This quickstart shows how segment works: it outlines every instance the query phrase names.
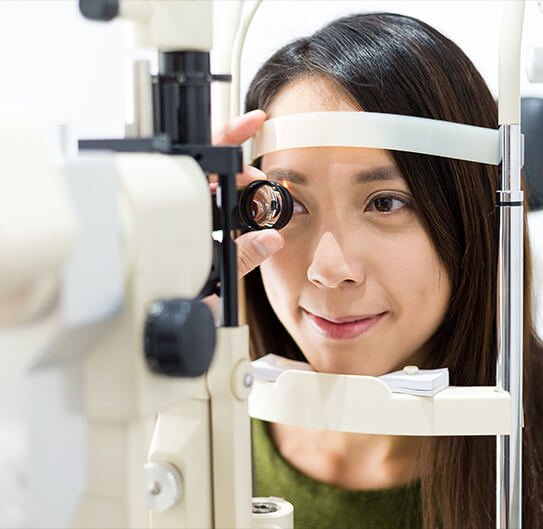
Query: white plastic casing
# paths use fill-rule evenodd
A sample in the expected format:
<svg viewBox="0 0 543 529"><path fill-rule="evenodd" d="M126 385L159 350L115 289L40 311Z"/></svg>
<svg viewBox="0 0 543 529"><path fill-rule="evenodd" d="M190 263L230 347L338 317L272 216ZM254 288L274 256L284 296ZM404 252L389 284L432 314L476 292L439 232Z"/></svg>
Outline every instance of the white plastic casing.
<svg viewBox="0 0 543 529"><path fill-rule="evenodd" d="M198 51L210 51L212 47L212 37L213 31L212 14L213 2L209 0L121 0L119 17L132 21L134 25L133 37L137 46L156 48L165 51L191 50Z"/></svg>
<svg viewBox="0 0 543 529"><path fill-rule="evenodd" d="M263 420L320 429L362 433L398 435L486 435L507 434L511 433L511 398L509 393L497 390L493 387L450 387L431 397L422 397L391 392L384 382L374 377L318 373L292 370L282 373L275 382L256 382L249 400L249 411L251 416Z"/></svg>
<svg viewBox="0 0 543 529"><path fill-rule="evenodd" d="M0 197L0 294L15 291L49 274L57 272L60 265L66 260L75 242L77 227L76 215L71 202L67 185L59 168L52 163L42 135L31 114L22 108L0 108L0 187L2 191Z"/></svg>
<svg viewBox="0 0 543 529"><path fill-rule="evenodd" d="M500 163L501 157L500 139L498 130L417 117L379 113L363 112L309 112L283 116L266 121L261 129L253 137L251 160L272 152L287 149L325 146L377 148L412 152L460 159L496 165Z"/></svg>

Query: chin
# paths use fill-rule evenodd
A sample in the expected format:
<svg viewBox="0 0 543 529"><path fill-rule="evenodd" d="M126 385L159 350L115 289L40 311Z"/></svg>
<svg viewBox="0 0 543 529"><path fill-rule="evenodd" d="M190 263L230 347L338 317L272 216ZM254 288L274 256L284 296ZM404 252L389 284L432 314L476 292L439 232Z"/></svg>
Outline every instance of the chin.
<svg viewBox="0 0 543 529"><path fill-rule="evenodd" d="M393 369L387 370L387 367L380 366L370 367L366 365L355 364L354 362L342 361L338 362L338 358L322 359L312 361L308 358L309 363L314 370L323 373L339 374L365 376L380 376L390 372Z"/></svg>

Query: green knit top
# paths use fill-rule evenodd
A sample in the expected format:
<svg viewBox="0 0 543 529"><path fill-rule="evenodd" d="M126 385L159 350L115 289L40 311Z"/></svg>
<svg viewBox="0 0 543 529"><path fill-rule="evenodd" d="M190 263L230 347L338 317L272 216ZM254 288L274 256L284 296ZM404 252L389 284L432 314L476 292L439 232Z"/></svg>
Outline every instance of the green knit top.
<svg viewBox="0 0 543 529"><path fill-rule="evenodd" d="M300 472L287 462L279 453L270 436L266 421L252 420L255 481L255 496L261 497L274 496L284 498L294 505L294 529L420 529L422 526L420 504L420 485L418 481L407 485L381 490L347 490L317 481Z"/></svg>

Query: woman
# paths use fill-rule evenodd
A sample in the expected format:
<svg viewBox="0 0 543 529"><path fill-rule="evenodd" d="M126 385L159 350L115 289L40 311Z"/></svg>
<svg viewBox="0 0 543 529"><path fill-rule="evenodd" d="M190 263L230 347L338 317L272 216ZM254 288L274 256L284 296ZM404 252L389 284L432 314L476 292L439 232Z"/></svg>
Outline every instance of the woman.
<svg viewBox="0 0 543 529"><path fill-rule="evenodd" d="M496 271L497 237L494 194L498 186L498 167L443 158L377 149L314 148L283 151L262 157L259 168L271 179L287 180L296 202L294 220L283 230L248 234L238 239L241 275L247 275L247 311L253 357L272 352L308 362L318 371L378 376L412 363L424 368L448 367L452 385L491 385L495 384L496 344ZM284 496L295 504L295 527L413 527L459 529L495 527L495 438L458 437L428 438L366 435L310 430L292 426L254 422L256 494ZM241 142L255 132L267 118L308 111L365 111L417 116L493 128L497 126L497 107L481 76L459 48L433 28L410 17L379 13L349 16L333 22L311 36L294 41L276 52L260 69L247 92L246 105L249 114L228 125L216 138L217 143ZM536 393L543 349L532 330L530 260L526 241L524 345L525 349L523 515L525 528L543 526L542 440L542 400ZM259 176L253 167L240 176L240 183Z"/></svg>

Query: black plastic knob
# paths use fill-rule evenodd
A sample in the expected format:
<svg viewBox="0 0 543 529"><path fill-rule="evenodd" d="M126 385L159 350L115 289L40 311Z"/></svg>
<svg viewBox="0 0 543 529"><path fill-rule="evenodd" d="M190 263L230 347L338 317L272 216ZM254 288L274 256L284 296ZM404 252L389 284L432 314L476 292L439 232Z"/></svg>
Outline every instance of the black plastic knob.
<svg viewBox="0 0 543 529"><path fill-rule="evenodd" d="M87 19L102 21L109 21L116 17L119 13L120 6L119 5L119 0L79 0L79 5L80 11Z"/></svg>
<svg viewBox="0 0 543 529"><path fill-rule="evenodd" d="M144 350L147 363L152 372L170 376L185 377L199 377L207 371L211 363L216 343L216 332L214 319L209 307L199 300L173 299L154 302L149 309L144 331Z"/></svg>

